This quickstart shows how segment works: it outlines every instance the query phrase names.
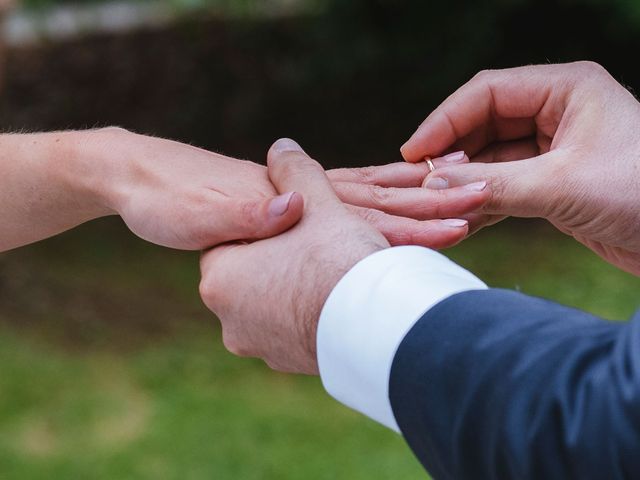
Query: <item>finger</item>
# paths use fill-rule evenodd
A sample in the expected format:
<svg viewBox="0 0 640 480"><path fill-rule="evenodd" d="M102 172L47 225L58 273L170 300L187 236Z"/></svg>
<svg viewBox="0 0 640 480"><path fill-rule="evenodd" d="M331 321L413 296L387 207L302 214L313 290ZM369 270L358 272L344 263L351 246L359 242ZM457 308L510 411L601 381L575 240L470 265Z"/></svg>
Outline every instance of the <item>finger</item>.
<svg viewBox="0 0 640 480"><path fill-rule="evenodd" d="M446 99L438 108L431 113L401 149L404 159L411 162L419 161L426 156L438 156L457 141L479 129L490 141L497 135L506 140L534 134L534 122L496 122L497 118L510 119L526 119L545 114L542 110L556 108L561 102L556 101L568 93L566 82L559 82L559 68L555 65L540 66L481 72ZM548 102L553 93L555 102Z"/></svg>
<svg viewBox="0 0 640 480"><path fill-rule="evenodd" d="M454 245L463 239L468 234L468 224L466 220L454 219L420 221L412 219L390 215L377 210L353 206L347 207L365 220L383 234L392 246L406 245L417 245L435 249L447 248Z"/></svg>
<svg viewBox="0 0 640 480"><path fill-rule="evenodd" d="M279 192L296 191L303 193L308 202L309 206L321 201L336 205L342 205L335 193L324 170L320 164L308 156L296 142L290 139L279 139L270 149L268 153L268 169L269 177L276 188Z"/></svg>
<svg viewBox="0 0 640 480"><path fill-rule="evenodd" d="M341 200L346 203L357 206L375 209L389 214L421 220L458 217L458 216L478 209L487 201L490 195L486 188L486 182L482 181L463 186L441 190L422 188L387 188L374 185L366 185L354 183L338 182L333 184L334 189Z"/></svg>
<svg viewBox="0 0 640 480"><path fill-rule="evenodd" d="M528 139L506 142L497 142L484 149L471 159L475 163L491 163L520 160L536 156L540 153L537 142L533 137ZM450 162L445 164L437 163L433 163L437 169L455 164ZM422 186L426 187L432 176L425 178ZM435 188L447 188L448 186L440 186ZM463 161L462 163L468 163L468 161ZM434 188L433 185L428 188Z"/></svg>
<svg viewBox="0 0 640 480"><path fill-rule="evenodd" d="M429 165L425 162L416 163L398 162L380 166L375 166L355 168L340 168L327 171L327 175L332 182L348 182L369 185L375 185L386 187L408 188L421 186L424 179L431 171ZM432 163L436 168L454 164L468 163L469 159L463 151L455 152L443 157L431 159Z"/></svg>
<svg viewBox="0 0 640 480"><path fill-rule="evenodd" d="M230 274L229 269L229 265L234 263L227 260L230 253L239 248L244 248L245 245L238 243L228 243L203 251L200 258L200 264L201 280L199 286L199 290L200 296L204 304L220 318L222 318L228 309L232 306L226 293L230 291L234 291L233 287L228 283L236 277Z"/></svg>
<svg viewBox="0 0 640 480"><path fill-rule="evenodd" d="M510 162L494 163L471 163L437 170L425 180L425 186L429 188L434 185L440 188L444 186L453 187L480 181L487 181L490 196L486 203L479 209L481 213L530 217L540 216L547 217L552 207L558 203L562 188L562 179L554 173L556 166L562 163L564 152L555 150L547 154L532 158Z"/></svg>
<svg viewBox="0 0 640 480"><path fill-rule="evenodd" d="M348 182L387 187L419 187L427 174L430 172L428 165L424 162L414 164L410 164L406 162L397 162L386 165L357 168L340 168L327 171L327 175L332 182Z"/></svg>
<svg viewBox="0 0 640 480"><path fill-rule="evenodd" d="M441 157L431 159L433 167L438 168L446 167L447 166L460 164L469 163L469 158L464 150L459 150L448 154Z"/></svg>
<svg viewBox="0 0 640 480"><path fill-rule="evenodd" d="M209 248L222 243L241 240L254 240L272 237L284 232L296 224L301 218L303 213L304 201L301 195L295 192L289 192L278 196L262 200L240 201L229 198L216 208L220 211L214 215L202 215L202 224L195 248L200 249Z"/></svg>

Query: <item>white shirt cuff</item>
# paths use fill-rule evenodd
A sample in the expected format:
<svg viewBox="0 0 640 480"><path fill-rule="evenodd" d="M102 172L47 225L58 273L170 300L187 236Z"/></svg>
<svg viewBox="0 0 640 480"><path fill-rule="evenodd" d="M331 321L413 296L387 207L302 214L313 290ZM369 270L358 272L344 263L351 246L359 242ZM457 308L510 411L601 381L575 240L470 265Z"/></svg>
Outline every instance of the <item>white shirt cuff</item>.
<svg viewBox="0 0 640 480"><path fill-rule="evenodd" d="M399 432L390 404L388 388L391 368L395 354L404 337L417 321L433 306L452 295L468 290L487 289L486 285L472 274L435 251L423 247L403 246L383 250L373 254L356 264L338 283L326 301L319 320L317 339L317 349L320 374L325 390L340 402Z"/></svg>

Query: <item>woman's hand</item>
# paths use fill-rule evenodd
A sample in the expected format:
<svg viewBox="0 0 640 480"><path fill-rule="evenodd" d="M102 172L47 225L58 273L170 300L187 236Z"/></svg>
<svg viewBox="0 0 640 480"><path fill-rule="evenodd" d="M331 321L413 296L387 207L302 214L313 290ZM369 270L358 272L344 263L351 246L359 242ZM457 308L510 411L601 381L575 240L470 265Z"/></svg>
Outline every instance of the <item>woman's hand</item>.
<svg viewBox="0 0 640 480"><path fill-rule="evenodd" d="M446 248L462 240L468 233L468 222L460 218L465 213L479 208L487 199L486 182L482 181L463 186L440 191L423 189L421 185L429 172L429 167L425 162L414 164L400 162L374 167L329 170L327 173L338 196L355 213L366 220L383 234L392 246L401 245L418 245L434 248ZM461 152L457 152L448 158L433 158L432 163L436 168L454 164L468 163L468 157Z"/></svg>
<svg viewBox="0 0 640 480"><path fill-rule="evenodd" d="M488 181L491 199L476 213L467 217L475 228L495 221L504 215L546 218L563 232L573 236L608 261L632 273L640 274L640 127L640 103L600 66L588 61L570 64L537 66L482 72L452 95L428 117L401 150L406 160L415 162L453 150L465 150L473 163L439 168L424 181L427 188L445 189L480 181Z"/></svg>
<svg viewBox="0 0 640 480"><path fill-rule="evenodd" d="M141 237L154 243L175 248L197 250L236 240L252 240L270 237L286 230L298 221L302 212L292 208L281 217L290 197L287 193L280 197L269 179L266 167L251 162L238 160L172 141L143 136L119 129L107 129L88 133L95 138L86 144L101 152L107 152L109 168L118 172L115 187L107 187L106 204L122 217L132 231ZM426 164L412 165L400 162L382 167L333 170L329 175L340 198L356 212L376 227L395 244L417 244L438 248L447 247L461 240L467 233L467 222L450 218L481 205L487 198L482 185L439 192L419 188L429 170ZM469 161L465 156L453 159L458 162ZM435 160L438 165L450 163L445 160Z"/></svg>
<svg viewBox="0 0 640 480"><path fill-rule="evenodd" d="M0 136L0 166L6 185L0 196L0 219L4 226L0 239L0 250L6 250L54 235L86 221L106 215L120 215L134 233L150 242L179 249L198 250L235 240L249 241L268 237L284 232L302 217L302 210L288 207L291 196L287 193L279 196L269 179L265 166L230 158L177 142L140 135L116 127L97 130ZM462 239L467 234L467 223L460 220L439 220L480 206L488 195L480 188L434 192L419 188L429 169L426 165L410 165L403 162L380 167L335 170L330 173L336 190L344 202L351 203L351 208L383 232L393 244L415 243L438 248L448 246ZM455 162L469 161L466 157L458 157ZM438 165L449 163L445 160L435 160Z"/></svg>
<svg viewBox="0 0 640 480"><path fill-rule="evenodd" d="M95 174L87 173L89 190L98 194L97 203L103 205L112 213L120 215L131 231L140 237L158 245L185 250L199 250L234 240L251 240L265 238L281 233L295 224L303 214L300 209L288 208L291 195L287 193L279 196L269 181L264 168L251 162L233 159L201 149L169 140L140 135L118 128L108 128L91 131L69 133L69 141L74 143L70 150L76 153L77 163L87 170L96 169Z"/></svg>

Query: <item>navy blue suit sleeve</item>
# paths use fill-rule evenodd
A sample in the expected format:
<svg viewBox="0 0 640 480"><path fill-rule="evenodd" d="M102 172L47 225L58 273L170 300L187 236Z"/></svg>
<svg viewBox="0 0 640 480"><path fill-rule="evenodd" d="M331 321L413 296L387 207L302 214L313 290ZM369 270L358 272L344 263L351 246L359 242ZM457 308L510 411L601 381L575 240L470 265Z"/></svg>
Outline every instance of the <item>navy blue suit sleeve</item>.
<svg viewBox="0 0 640 480"><path fill-rule="evenodd" d="M625 323L609 322L577 310L510 291L496 289L461 293L448 298L427 312L405 337L395 356L390 376L389 395L394 415L403 434L413 451L435 479L582 479L640 479L640 315Z"/></svg>

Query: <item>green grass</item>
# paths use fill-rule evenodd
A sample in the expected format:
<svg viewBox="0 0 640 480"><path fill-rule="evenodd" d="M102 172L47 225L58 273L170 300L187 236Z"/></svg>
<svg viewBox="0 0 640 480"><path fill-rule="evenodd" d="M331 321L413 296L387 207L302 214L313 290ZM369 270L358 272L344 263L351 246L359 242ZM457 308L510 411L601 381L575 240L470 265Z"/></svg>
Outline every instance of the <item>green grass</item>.
<svg viewBox="0 0 640 480"><path fill-rule="evenodd" d="M401 438L333 401L324 392L318 379L283 375L270 371L260 361L235 358L222 348L218 326L197 299L197 255L163 250L133 239L113 220L91 224L64 236L0 256L0 478L4 479L359 479L426 478ZM513 288L572 304L611 318L626 318L637 306L640 281L601 262L583 247L539 224L518 222L489 229L448 253L495 286Z"/></svg>
<svg viewBox="0 0 640 480"><path fill-rule="evenodd" d="M414 461L394 435L339 406L326 397L316 379L284 376L269 371L256 361L234 359L224 352L216 336L193 333L182 338L166 341L125 356L101 353L68 355L36 342L29 342L5 333L0 344L2 365L0 420L2 431L0 438L0 460L2 478L189 479L213 478L274 479L394 478L394 473L406 478L417 477L419 470Z"/></svg>

